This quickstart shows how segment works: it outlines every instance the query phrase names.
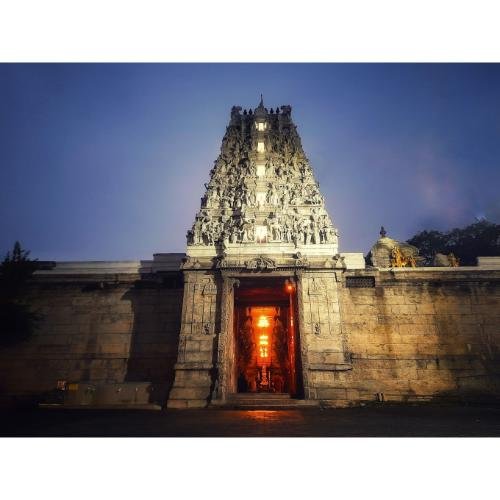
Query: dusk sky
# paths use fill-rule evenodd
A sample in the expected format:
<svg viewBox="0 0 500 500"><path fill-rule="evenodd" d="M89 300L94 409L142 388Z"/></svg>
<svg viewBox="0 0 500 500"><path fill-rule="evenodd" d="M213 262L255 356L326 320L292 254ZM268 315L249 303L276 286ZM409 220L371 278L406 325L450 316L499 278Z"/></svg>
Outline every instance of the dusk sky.
<svg viewBox="0 0 500 500"><path fill-rule="evenodd" d="M340 252L367 252L376 239L382 223L390 236L404 241L423 229L445 230L471 223L479 216L500 223L500 64L37 64L1 64L0 69L0 151L1 187L0 250L2 258L17 239L39 260L122 260L151 259L154 252L184 252L186 230L191 226L221 144L232 105L256 108L262 92L267 108L288 104L333 222L340 231Z"/></svg>

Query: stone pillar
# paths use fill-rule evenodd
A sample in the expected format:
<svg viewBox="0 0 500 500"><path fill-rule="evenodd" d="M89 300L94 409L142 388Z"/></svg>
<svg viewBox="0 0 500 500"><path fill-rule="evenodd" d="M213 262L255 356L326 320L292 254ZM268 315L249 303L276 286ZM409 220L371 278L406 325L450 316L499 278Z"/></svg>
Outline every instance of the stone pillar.
<svg viewBox="0 0 500 500"><path fill-rule="evenodd" d="M299 273L297 277L297 312L298 332L298 336L300 344L301 365L300 367L302 371L302 379L304 391L304 397L307 399L315 399L315 394L311 393L311 389L309 379L309 365L308 358L307 335L307 328L305 322L305 315L303 295L304 295L302 273Z"/></svg>
<svg viewBox="0 0 500 500"><path fill-rule="evenodd" d="M234 336L233 332L234 328L234 287L240 283L237 279L223 275L222 285L221 312L220 330L218 335L217 356L217 378L216 387L214 391L214 398L217 404L222 404L226 401L228 394L236 391L236 385L235 374L233 369L235 355Z"/></svg>
<svg viewBox="0 0 500 500"><path fill-rule="evenodd" d="M209 401L213 384L215 326L217 322L217 300L219 292L214 272L200 271L184 271L184 293L177 362L175 366L175 379L166 407L173 408L206 407Z"/></svg>
<svg viewBox="0 0 500 500"><path fill-rule="evenodd" d="M315 271L302 271L298 284L299 322L304 389L305 399L337 399L334 372L351 369L346 342L342 332L338 288L335 270Z"/></svg>

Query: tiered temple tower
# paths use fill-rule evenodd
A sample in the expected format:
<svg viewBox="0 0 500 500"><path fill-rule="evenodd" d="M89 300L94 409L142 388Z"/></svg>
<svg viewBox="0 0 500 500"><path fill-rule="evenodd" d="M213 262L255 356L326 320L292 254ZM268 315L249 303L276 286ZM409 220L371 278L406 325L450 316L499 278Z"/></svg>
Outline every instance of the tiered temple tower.
<svg viewBox="0 0 500 500"><path fill-rule="evenodd" d="M267 110L262 98L256 110L242 111L242 107L233 107L219 156L212 168L200 209L187 236L187 252L182 266L185 284L176 378L168 402L169 407L205 406L209 404L223 404L242 387L238 380L246 377L244 390L277 391L275 386L262 387L262 373L257 374L257 387L241 367L242 335L240 316L250 321L253 305L273 307L285 323L282 344L275 349L290 353L281 364L267 367L278 373L276 387L285 387L293 397L316 399L314 371L319 372L325 367L344 370L349 366L345 340L342 336L335 271L345 269L345 257L338 255L338 234L325 208L325 202L303 148L288 106ZM282 292L286 285L290 293L288 298ZM251 335L245 345L253 345Z"/></svg>
<svg viewBox="0 0 500 500"><path fill-rule="evenodd" d="M262 100L254 112L245 110L242 116L240 107L232 107L230 123L223 138L221 152L210 174L210 180L206 187L206 192L192 228L188 233L188 244L187 255L194 259L218 256L264 254L301 254L315 256L332 256L337 254L338 248L337 230L333 226L324 206L324 200L302 147L300 138L292 121L290 106L267 110Z"/></svg>

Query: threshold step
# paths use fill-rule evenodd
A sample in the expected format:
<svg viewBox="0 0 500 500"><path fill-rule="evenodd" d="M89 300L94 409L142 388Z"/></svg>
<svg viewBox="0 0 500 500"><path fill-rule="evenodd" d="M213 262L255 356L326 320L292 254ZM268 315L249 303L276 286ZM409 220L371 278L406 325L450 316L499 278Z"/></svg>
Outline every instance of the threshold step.
<svg viewBox="0 0 500 500"><path fill-rule="evenodd" d="M319 406L319 400L302 400L287 398L276 399L266 398L261 399L249 398L233 398L235 399L228 398L224 403L218 402L213 402L211 406L235 409L243 409L247 410L256 409L288 409L308 407L315 407Z"/></svg>
<svg viewBox="0 0 500 500"><path fill-rule="evenodd" d="M244 399L253 400L257 399L268 400L287 400L291 399L290 394L286 393L237 393L228 395L228 399L235 400L240 400Z"/></svg>

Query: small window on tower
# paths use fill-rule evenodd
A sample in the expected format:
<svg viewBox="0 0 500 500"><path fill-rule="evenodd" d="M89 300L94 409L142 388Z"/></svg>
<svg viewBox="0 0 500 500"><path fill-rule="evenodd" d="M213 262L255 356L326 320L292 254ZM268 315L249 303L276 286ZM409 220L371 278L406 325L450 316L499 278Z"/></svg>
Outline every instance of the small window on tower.
<svg viewBox="0 0 500 500"><path fill-rule="evenodd" d="M261 226L257 225L255 228L255 233L256 241L259 242L266 242L267 234L267 227L265 226Z"/></svg>
<svg viewBox="0 0 500 500"><path fill-rule="evenodd" d="M264 205L266 202L266 193L264 192L256 192L256 201L258 205Z"/></svg>
<svg viewBox="0 0 500 500"><path fill-rule="evenodd" d="M263 141L259 141L257 144L257 152L261 153L265 152L265 148L264 143Z"/></svg>
<svg viewBox="0 0 500 500"><path fill-rule="evenodd" d="M266 168L264 164L257 164L256 171L258 177L264 177L266 173Z"/></svg>
<svg viewBox="0 0 500 500"><path fill-rule="evenodd" d="M259 122L258 121L257 126L258 131L264 131L266 128L266 123L264 122Z"/></svg>

